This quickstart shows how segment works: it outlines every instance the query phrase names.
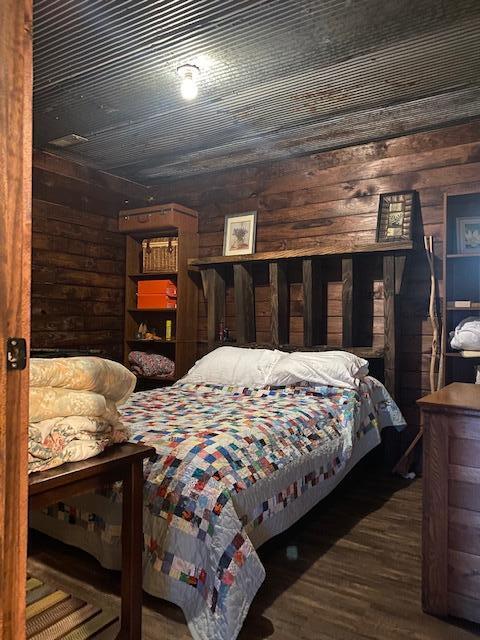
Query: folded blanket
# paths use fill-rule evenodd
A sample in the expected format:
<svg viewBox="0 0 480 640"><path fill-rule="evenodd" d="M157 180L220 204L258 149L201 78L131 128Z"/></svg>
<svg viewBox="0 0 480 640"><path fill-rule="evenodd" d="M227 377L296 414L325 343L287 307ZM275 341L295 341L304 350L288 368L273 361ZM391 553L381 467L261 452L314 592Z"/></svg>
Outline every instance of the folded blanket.
<svg viewBox="0 0 480 640"><path fill-rule="evenodd" d="M97 393L89 391L80 391L67 389L47 387L34 387L30 389L29 418L31 423L53 418L72 416L94 416L98 418L103 418L113 425L120 423L119 413L114 402Z"/></svg>
<svg viewBox="0 0 480 640"><path fill-rule="evenodd" d="M132 369L136 374L147 377L154 377L169 376L173 374L175 369L175 365L173 361L166 357L159 354L150 353L139 351L132 351L129 355L128 359Z"/></svg>
<svg viewBox="0 0 480 640"><path fill-rule="evenodd" d="M127 429L115 427L104 418L100 418L85 416L70 416L45 420L29 425L28 465L30 472L41 471L55 467L67 462L84 460L99 454L110 444L127 441L129 433Z"/></svg>
<svg viewBox="0 0 480 640"><path fill-rule="evenodd" d="M30 362L30 387L47 387L62 388L80 391L88 391L99 394L112 401L118 406L125 402L133 391L136 383L136 378L127 368L117 362L97 357L71 357L47 359L32 358ZM86 415L84 414L69 414L73 415ZM94 412L92 415L101 415Z"/></svg>
<svg viewBox="0 0 480 640"><path fill-rule="evenodd" d="M44 470L69 462L83 460L101 453L108 445L128 440L129 432L124 427L117 409L130 395L136 384L136 377L122 365L115 362L95 357L74 357L51 359L31 359L30 375L29 472Z"/></svg>

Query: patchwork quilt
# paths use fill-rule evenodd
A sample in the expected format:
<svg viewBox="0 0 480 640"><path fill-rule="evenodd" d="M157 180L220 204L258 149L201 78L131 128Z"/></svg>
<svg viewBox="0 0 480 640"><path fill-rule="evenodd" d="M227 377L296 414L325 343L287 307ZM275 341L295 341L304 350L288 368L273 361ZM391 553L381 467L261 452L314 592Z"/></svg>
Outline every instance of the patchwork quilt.
<svg viewBox="0 0 480 640"><path fill-rule="evenodd" d="M372 378L367 378L358 391L328 387L242 388L177 383L172 388L136 393L121 409L123 419L129 426L133 441L156 447L157 457L145 465L144 518L144 588L152 594L176 603L183 608L192 636L197 640L235 640L251 602L266 575L255 548L297 520L329 492L361 456L380 442L379 432L384 426L404 426L403 417L383 386ZM32 516L32 526L93 553L106 567L120 567L121 490L116 487L101 495L87 496L48 508L45 512Z"/></svg>

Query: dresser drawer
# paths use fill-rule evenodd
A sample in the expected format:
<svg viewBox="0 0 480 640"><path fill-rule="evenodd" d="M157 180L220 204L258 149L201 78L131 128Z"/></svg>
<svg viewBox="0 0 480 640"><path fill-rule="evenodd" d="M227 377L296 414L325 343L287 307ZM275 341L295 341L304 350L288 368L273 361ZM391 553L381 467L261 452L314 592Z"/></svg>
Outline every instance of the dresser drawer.
<svg viewBox="0 0 480 640"><path fill-rule="evenodd" d="M454 507L450 507L448 515L448 548L454 550L473 554L480 557L480 512Z"/></svg>
<svg viewBox="0 0 480 640"><path fill-rule="evenodd" d="M454 437L450 433L449 440L449 464L476 468L480 468L480 440L467 439Z"/></svg>

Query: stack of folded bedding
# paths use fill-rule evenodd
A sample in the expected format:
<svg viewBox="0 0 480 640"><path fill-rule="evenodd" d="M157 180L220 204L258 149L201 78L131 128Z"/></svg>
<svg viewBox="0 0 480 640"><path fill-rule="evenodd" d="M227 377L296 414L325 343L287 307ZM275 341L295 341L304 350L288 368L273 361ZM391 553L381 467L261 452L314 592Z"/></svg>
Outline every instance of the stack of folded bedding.
<svg viewBox="0 0 480 640"><path fill-rule="evenodd" d="M174 362L170 359L162 355L140 351L131 351L128 358L132 372L141 377L168 377L174 375L175 366Z"/></svg>
<svg viewBox="0 0 480 640"><path fill-rule="evenodd" d="M117 407L124 403L132 393L136 383L136 377L121 364L96 357L74 357L50 359L32 359L30 365L29 448L29 472L45 470L69 462L87 459L100 453L110 444L127 441L129 435L121 420Z"/></svg>

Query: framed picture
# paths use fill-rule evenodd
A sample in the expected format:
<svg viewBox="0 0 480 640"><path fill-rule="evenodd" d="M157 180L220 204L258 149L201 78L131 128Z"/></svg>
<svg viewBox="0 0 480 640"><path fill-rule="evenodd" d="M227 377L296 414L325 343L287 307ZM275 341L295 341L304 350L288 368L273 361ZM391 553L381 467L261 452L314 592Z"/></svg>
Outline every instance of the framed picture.
<svg viewBox="0 0 480 640"><path fill-rule="evenodd" d="M376 242L403 241L407 241L412 239L412 221L416 195L415 191L399 192L383 194L380 195L379 210L378 212Z"/></svg>
<svg viewBox="0 0 480 640"><path fill-rule="evenodd" d="M480 217L464 217L462 218L457 218L457 249L459 254L480 253Z"/></svg>
<svg viewBox="0 0 480 640"><path fill-rule="evenodd" d="M256 224L257 211L252 211L239 214L233 214L225 216L223 255L228 256L247 254L253 254L255 250Z"/></svg>

